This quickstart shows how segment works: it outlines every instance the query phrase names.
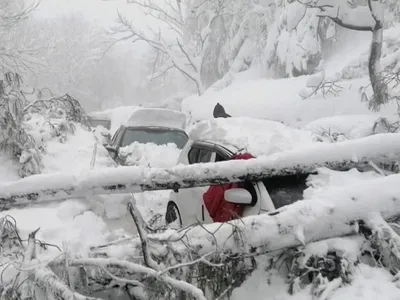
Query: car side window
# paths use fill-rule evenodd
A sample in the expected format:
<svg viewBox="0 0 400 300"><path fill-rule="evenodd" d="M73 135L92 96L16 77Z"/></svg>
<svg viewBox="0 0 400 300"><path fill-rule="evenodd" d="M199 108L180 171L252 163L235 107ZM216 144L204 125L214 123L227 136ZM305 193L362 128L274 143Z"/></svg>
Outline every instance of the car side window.
<svg viewBox="0 0 400 300"><path fill-rule="evenodd" d="M295 175L279 176L267 178L263 179L262 181L268 192L273 202L276 209L293 203L303 198L303 191L307 188L306 181L308 175L302 175Z"/></svg>
<svg viewBox="0 0 400 300"><path fill-rule="evenodd" d="M197 161L200 149L198 148L191 148L191 149L188 154L188 158L189 164L193 164L197 163Z"/></svg>
<svg viewBox="0 0 400 300"><path fill-rule="evenodd" d="M189 152L188 154L188 158L189 164L202 163L207 163L215 160L215 152L211 150L204 148L197 147L193 147Z"/></svg>
<svg viewBox="0 0 400 300"><path fill-rule="evenodd" d="M218 162L225 161L228 160L221 155L222 154L216 153L216 157L215 161Z"/></svg>
<svg viewBox="0 0 400 300"><path fill-rule="evenodd" d="M121 146L118 144L121 142L121 138L123 135L125 131L125 127L121 126L123 127L120 127L116 134L114 136L112 143L112 144L117 147Z"/></svg>
<svg viewBox="0 0 400 300"><path fill-rule="evenodd" d="M119 128L114 135L111 140L111 144L115 144L115 142L119 133L121 130L121 128Z"/></svg>
<svg viewBox="0 0 400 300"><path fill-rule="evenodd" d="M200 149L197 162L200 163L207 163L211 161L212 155L213 152L207 149Z"/></svg>

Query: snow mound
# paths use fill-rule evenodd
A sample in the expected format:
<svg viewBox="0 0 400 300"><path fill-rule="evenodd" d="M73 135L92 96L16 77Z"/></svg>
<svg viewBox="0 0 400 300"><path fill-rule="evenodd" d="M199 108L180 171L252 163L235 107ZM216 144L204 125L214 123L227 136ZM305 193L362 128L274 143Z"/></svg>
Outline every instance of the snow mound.
<svg viewBox="0 0 400 300"><path fill-rule="evenodd" d="M327 168L319 168L317 174L313 174L308 177L307 182L308 188L304 191L303 195L304 199L318 198L318 194L319 195L323 196L329 189L333 189L342 187L348 185L364 182L369 180L373 180L382 177L381 175L375 172L371 171L365 172L361 172L356 169L352 169L348 171L343 172L339 171L335 171Z"/></svg>
<svg viewBox="0 0 400 300"><path fill-rule="evenodd" d="M350 299L355 300L396 299L400 298L400 290L392 280L391 274L387 271L381 268L377 268L371 267L361 262L355 270L353 279L351 284L342 287L332 292L332 295L328 298L331 300ZM233 290L231 300L238 300L250 298L253 300L263 300L267 299L282 300L310 300L315 299L310 290L310 288L306 288L297 292L293 295L288 294L285 278L275 270L269 270L265 266L261 266L255 270L241 286Z"/></svg>
<svg viewBox="0 0 400 300"><path fill-rule="evenodd" d="M76 126L75 133L68 136L67 140L63 144L56 140L51 140L46 143L46 152L43 156L43 164L44 166L43 173L64 172L79 172L90 169L90 165L96 142L96 140L92 132L84 130L81 126ZM99 155L97 155L96 162L96 167L103 167L112 166L111 160L101 148L101 146L97 150Z"/></svg>
<svg viewBox="0 0 400 300"><path fill-rule="evenodd" d="M369 111L367 104L360 101L359 88L368 85L368 77L339 82L343 89L340 96L327 95L325 99L322 95L314 96L303 101L298 94L305 87L310 76L302 76L293 78L272 80L270 79L262 79L252 80L245 82L238 82L220 91L207 91L201 96L192 96L183 100L182 105L182 111L191 115L194 121L212 119L214 106L218 102L225 107L227 113L233 116L238 116L281 121L288 125L296 127L301 127L315 120L325 117L360 114L385 116L390 115L397 111L397 107L396 103L392 102L381 108L379 114Z"/></svg>
<svg viewBox="0 0 400 300"><path fill-rule="evenodd" d="M103 243L107 241L106 237L109 235L106 224L103 219L95 215L85 203L75 200L70 200L58 205L43 207L32 207L25 209L14 209L0 213L0 218L10 214L16 221L21 237L25 238L33 229L41 227L36 238L56 245L61 246L63 241L67 242L71 250L85 255L91 246Z"/></svg>
<svg viewBox="0 0 400 300"><path fill-rule="evenodd" d="M200 140L214 142L228 146L233 146L239 149L243 149L255 156L270 155L270 154L286 150L290 150L306 146L312 144L312 135L308 132L291 128L279 122L241 117L236 118L221 118L210 120L202 121L196 124L189 133L190 140Z"/></svg>
<svg viewBox="0 0 400 300"><path fill-rule="evenodd" d="M119 156L124 157L125 165L133 166L155 167L159 167L163 168L175 166L177 163L178 157L181 151L182 150L178 149L176 144L171 143L164 145L157 145L153 143L148 143L144 144L135 142L130 145L125 147L120 148Z"/></svg>
<svg viewBox="0 0 400 300"><path fill-rule="evenodd" d="M373 129L375 122L377 122L380 116L374 115L346 115L342 116L335 116L322 118L309 123L302 128L305 130L311 131L314 134L318 135L322 135L325 133L335 133L342 134L348 139L355 139L367 136L373 134Z"/></svg>

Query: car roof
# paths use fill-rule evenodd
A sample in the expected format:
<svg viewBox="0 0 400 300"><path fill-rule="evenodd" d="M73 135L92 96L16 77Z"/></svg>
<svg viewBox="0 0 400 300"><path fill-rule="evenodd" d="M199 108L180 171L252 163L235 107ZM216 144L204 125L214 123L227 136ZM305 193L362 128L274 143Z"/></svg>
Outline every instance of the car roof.
<svg viewBox="0 0 400 300"><path fill-rule="evenodd" d="M163 130L178 131L184 133L186 136L187 134L183 129L171 127L159 126L132 126L126 125L128 126L124 126L125 128L130 129L142 129L149 130L147 129L154 130Z"/></svg>
<svg viewBox="0 0 400 300"><path fill-rule="evenodd" d="M143 126L163 127L168 128L174 128L184 130L186 123L186 114L182 113L182 112L164 108L141 108L133 112L126 124L126 126L132 127Z"/></svg>

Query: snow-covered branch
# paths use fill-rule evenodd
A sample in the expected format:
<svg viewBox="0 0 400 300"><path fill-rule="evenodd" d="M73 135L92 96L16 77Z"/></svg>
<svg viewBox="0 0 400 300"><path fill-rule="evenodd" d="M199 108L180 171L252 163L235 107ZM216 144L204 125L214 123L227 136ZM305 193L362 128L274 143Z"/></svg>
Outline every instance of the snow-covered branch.
<svg viewBox="0 0 400 300"><path fill-rule="evenodd" d="M161 247L172 249L182 254L196 248L196 255L201 256L212 252L219 253L240 254L255 254L281 250L285 248L295 247L324 239L359 233L358 221L362 220L369 226L372 214L377 213L386 221L400 216L400 187L397 183L400 179L400 174L388 176L339 188L328 190L323 194L284 207L274 212L244 218L226 223L217 223L191 227L177 231L170 231L160 234L149 234L148 237L157 253L162 253ZM115 252L120 256L129 255L133 257L138 254L140 242L136 237L130 241L126 241L93 249L92 255L107 256L113 256ZM239 247L233 235L233 231L240 231L246 243L246 248ZM370 226L375 230L376 226Z"/></svg>
<svg viewBox="0 0 400 300"><path fill-rule="evenodd" d="M364 31L374 31L375 22L368 7L348 8L346 4L340 3L339 4L328 6L315 6L322 11L316 16L323 17L328 17L338 25L351 30Z"/></svg>
<svg viewBox="0 0 400 300"><path fill-rule="evenodd" d="M381 0L367 0L367 6L358 6L355 8L350 8L348 2L340 0L334 4L326 5L326 0L320 0L312 4L306 4L308 7L317 8L321 11L318 15L320 17L326 17L330 19L340 26L351 30L362 31L372 31L372 39L368 67L371 84L374 94L369 104L370 108L374 110L379 110L380 106L386 103L390 98L387 85L385 85L381 70L380 61L382 53L383 27L384 21L384 6Z"/></svg>
<svg viewBox="0 0 400 300"><path fill-rule="evenodd" d="M346 170L367 165L372 161L376 164L390 164L400 159L400 134L380 134L356 140L352 140L333 144L316 144L309 147L244 161L232 161L185 166L181 165L167 169L159 168L124 167L113 169L91 170L77 174L46 174L36 175L13 182L5 183L0 186L0 208L5 209L15 204L27 203L35 201L57 200L103 194L133 193L148 190L175 190L213 184L224 184L230 182L239 182L248 180L255 181L274 176L282 176L292 174L308 174L314 172L319 167L328 167L335 170Z"/></svg>
<svg viewBox="0 0 400 300"><path fill-rule="evenodd" d="M140 212L134 204L130 203L128 205L128 209L133 219L137 229L141 243L141 247L143 255L144 264L148 267L154 269L152 270L158 271L159 267L157 263L153 260L150 254L149 249L148 242L147 233L145 230L145 223ZM132 193L132 197L134 197L133 195Z"/></svg>
<svg viewBox="0 0 400 300"><path fill-rule="evenodd" d="M111 258L107 259L95 258L89 258L85 259L69 259L69 266L82 266L97 267L105 269L112 268L116 268L125 272L133 274L144 274L151 277L168 284L175 288L186 292L191 295L198 300L207 300L204 295L202 291L194 286L184 281L175 279L157 271L153 269L137 264L126 261Z"/></svg>
<svg viewBox="0 0 400 300"><path fill-rule="evenodd" d="M50 295L54 295L57 299L68 300L101 300L103 299L85 296L73 291L63 282L48 268L39 268L34 271L34 279L35 283Z"/></svg>

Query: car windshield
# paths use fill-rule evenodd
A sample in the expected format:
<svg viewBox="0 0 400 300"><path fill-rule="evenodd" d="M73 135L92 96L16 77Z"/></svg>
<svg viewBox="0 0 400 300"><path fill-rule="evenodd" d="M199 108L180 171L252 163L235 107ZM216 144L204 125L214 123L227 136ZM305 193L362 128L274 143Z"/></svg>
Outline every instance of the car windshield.
<svg viewBox="0 0 400 300"><path fill-rule="evenodd" d="M125 132L122 140L121 147L125 147L135 142L146 144L144 143L153 143L157 145L164 145L170 143L174 143L180 150L184 147L188 139L187 135L184 132L176 130L164 129L159 128L155 129L151 128L128 128Z"/></svg>

